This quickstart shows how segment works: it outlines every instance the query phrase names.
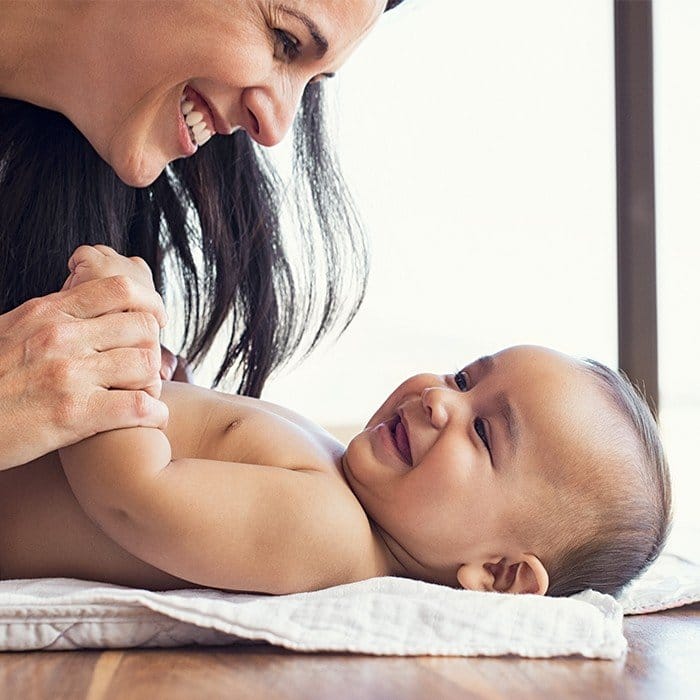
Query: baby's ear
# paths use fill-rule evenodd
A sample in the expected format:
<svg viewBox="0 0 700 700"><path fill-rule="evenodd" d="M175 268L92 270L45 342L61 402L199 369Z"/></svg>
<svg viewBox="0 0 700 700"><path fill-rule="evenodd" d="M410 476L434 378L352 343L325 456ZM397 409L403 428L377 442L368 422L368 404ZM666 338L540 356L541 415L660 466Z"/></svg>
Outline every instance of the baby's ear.
<svg viewBox="0 0 700 700"><path fill-rule="evenodd" d="M544 595L549 585L548 573L539 558L531 554L523 554L517 561L511 562L504 557L496 561L489 561L462 565L457 572L457 579L462 587L469 590L493 591L509 593L527 593Z"/></svg>

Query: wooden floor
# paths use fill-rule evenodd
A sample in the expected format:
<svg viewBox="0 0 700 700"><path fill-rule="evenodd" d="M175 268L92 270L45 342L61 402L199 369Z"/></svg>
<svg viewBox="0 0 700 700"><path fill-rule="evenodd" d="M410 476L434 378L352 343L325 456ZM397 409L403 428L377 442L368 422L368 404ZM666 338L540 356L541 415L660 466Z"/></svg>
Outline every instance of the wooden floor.
<svg viewBox="0 0 700 700"><path fill-rule="evenodd" d="M624 661L595 661L580 659L530 660L514 658L381 658L331 654L300 655L262 646L193 648L170 650L142 650L10 653L0 654L0 697L14 699L137 700L221 698L234 699L261 698L354 700L391 699L448 700L452 698L510 699L515 698L562 698L601 699L647 698L654 700L700 698L700 604L662 613L625 618L625 631L631 647Z"/></svg>

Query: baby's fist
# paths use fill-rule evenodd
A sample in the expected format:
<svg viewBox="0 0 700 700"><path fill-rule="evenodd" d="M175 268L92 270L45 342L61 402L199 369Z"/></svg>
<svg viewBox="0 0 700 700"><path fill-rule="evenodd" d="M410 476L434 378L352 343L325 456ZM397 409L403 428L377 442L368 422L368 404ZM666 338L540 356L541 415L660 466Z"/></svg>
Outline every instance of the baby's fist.
<svg viewBox="0 0 700 700"><path fill-rule="evenodd" d="M140 257L127 257L120 254L110 247L102 245L89 246L84 244L75 250L68 262L70 273L61 290L67 290L87 281L117 276L125 276L130 278L149 289L154 289L152 274L148 264Z"/></svg>

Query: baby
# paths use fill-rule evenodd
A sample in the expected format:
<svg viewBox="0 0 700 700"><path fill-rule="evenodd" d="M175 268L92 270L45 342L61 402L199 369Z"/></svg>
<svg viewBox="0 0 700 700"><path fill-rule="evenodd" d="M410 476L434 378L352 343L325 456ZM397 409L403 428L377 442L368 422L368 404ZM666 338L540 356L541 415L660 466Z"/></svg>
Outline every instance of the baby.
<svg viewBox="0 0 700 700"><path fill-rule="evenodd" d="M277 594L313 590L377 576L411 577L472 590L567 595L589 587L614 594L655 559L666 537L670 513L669 477L655 422L646 405L625 378L595 362L577 360L542 347L519 346L479 359L453 374L419 374L399 385L346 448L318 426L291 411L259 399L229 395L185 384L165 382L161 394L171 413L166 429L132 428L103 433L0 474L0 574L3 578L74 577L161 590L197 586Z"/></svg>
<svg viewBox="0 0 700 700"><path fill-rule="evenodd" d="M383 575L407 576L477 590L565 595L590 587L614 594L658 555L669 519L669 478L652 416L637 395L619 375L595 363L578 361L542 347L520 346L477 360L453 375L420 374L405 381L389 397L346 449L319 427L288 410L261 400L224 394L184 384L164 383L162 396L171 411L167 429L133 428L104 433L0 475L0 557L2 578L50 576L76 577L155 589L200 586L281 594L315 589Z"/></svg>

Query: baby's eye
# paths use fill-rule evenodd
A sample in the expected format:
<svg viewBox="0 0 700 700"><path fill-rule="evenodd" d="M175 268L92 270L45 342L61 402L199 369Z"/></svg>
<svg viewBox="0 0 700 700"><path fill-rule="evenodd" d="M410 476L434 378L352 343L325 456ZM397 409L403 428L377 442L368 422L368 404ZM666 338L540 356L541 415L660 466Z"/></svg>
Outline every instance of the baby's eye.
<svg viewBox="0 0 700 700"><path fill-rule="evenodd" d="M483 420L477 417L474 422L474 428L477 433L489 452L490 454L491 450L489 443L488 438Z"/></svg>
<svg viewBox="0 0 700 700"><path fill-rule="evenodd" d="M469 378L467 374L464 370L459 371L455 372L454 376L454 380L459 390L463 392L470 390L470 383Z"/></svg>
<svg viewBox="0 0 700 700"><path fill-rule="evenodd" d="M274 29L276 40L275 56L276 58L290 62L297 58L301 52L301 42L295 37L282 29Z"/></svg>

